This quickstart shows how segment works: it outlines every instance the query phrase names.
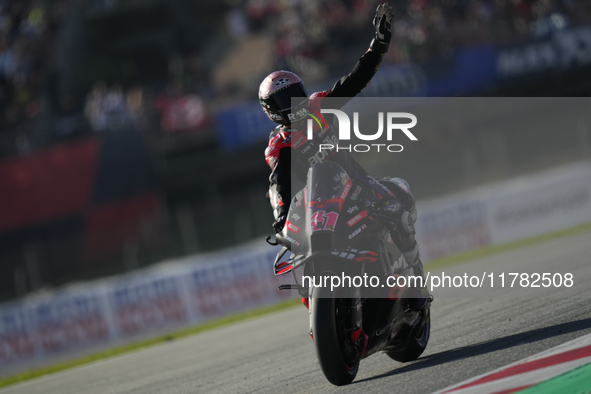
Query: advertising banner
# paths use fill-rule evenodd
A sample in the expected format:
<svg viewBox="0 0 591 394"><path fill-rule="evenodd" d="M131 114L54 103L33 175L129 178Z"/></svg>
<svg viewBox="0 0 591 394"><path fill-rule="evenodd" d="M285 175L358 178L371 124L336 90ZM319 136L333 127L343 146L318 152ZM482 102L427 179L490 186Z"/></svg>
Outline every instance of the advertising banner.
<svg viewBox="0 0 591 394"><path fill-rule="evenodd" d="M591 64L591 26L586 25L563 31L558 32L548 37L526 43L504 48L498 50L496 58L497 76L501 80L551 72L586 66Z"/></svg>
<svg viewBox="0 0 591 394"><path fill-rule="evenodd" d="M487 218L487 208L484 202L479 198L463 198L458 201L453 200L432 204L428 206L418 205L418 217L416 226L417 232L417 238L421 246L421 256L424 261L428 261L454 254L487 246L491 243L491 236Z"/></svg>
<svg viewBox="0 0 591 394"><path fill-rule="evenodd" d="M276 250L269 247L262 247L238 253L236 252L219 258L215 258L210 262L194 266L185 279L189 289L190 298L193 311L198 320L205 320L234 311L244 310L255 306L277 301L288 296L288 292L281 293L277 289L278 285L287 281L273 276L272 265Z"/></svg>
<svg viewBox="0 0 591 394"><path fill-rule="evenodd" d="M24 361L33 359L37 355L36 340L32 327L33 326L25 302L20 302L15 304L3 306L0 310L0 366L4 365L15 364Z"/></svg>
<svg viewBox="0 0 591 394"><path fill-rule="evenodd" d="M49 362L70 353L80 353L87 349L96 349L184 327L190 324L200 323L225 314L264 305L288 298L290 292L279 292L277 286L287 281L273 275L272 263L278 249L256 241L231 250L172 261L126 275L76 286L57 292L50 292L31 296L21 301L0 306L0 367L5 366L4 371L13 371L19 367L25 368L32 363Z"/></svg>
<svg viewBox="0 0 591 394"><path fill-rule="evenodd" d="M519 178L507 183L486 196L492 240L493 244L498 244L562 229L591 221L591 163L582 163L577 165L562 168L532 177Z"/></svg>
<svg viewBox="0 0 591 394"><path fill-rule="evenodd" d="M181 277L163 273L159 275L137 275L114 285L106 294L113 318L116 335L121 337L132 336L152 330L158 330L164 327L172 327L179 326L189 321L188 306L181 292Z"/></svg>

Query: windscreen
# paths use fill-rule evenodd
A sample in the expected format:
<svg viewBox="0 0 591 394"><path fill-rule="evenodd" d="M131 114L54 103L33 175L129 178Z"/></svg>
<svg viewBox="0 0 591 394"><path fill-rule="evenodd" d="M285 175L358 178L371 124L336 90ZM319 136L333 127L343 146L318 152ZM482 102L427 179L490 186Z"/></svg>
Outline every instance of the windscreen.
<svg viewBox="0 0 591 394"><path fill-rule="evenodd" d="M309 173L308 180L308 190L311 203L325 201L340 197L340 196L350 179L346 172L338 164L331 162L326 162L321 164L317 164Z"/></svg>

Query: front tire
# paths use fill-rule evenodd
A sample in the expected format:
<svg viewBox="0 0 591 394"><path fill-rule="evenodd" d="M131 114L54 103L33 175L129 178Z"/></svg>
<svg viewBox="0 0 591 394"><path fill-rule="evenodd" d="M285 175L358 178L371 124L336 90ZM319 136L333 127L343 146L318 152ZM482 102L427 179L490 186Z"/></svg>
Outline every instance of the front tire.
<svg viewBox="0 0 591 394"><path fill-rule="evenodd" d="M343 314L339 314L340 307L343 299L334 298L332 293L325 288L314 288L310 303L313 337L318 361L323 372L328 381L337 386L346 385L353 381L358 371L359 365L359 359L354 360L349 353L345 342L345 334L340 318Z"/></svg>

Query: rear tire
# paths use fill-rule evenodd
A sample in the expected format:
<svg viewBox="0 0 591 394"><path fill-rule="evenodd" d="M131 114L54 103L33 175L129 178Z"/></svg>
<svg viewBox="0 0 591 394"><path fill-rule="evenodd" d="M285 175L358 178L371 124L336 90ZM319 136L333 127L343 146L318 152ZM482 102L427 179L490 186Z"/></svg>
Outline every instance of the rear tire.
<svg viewBox="0 0 591 394"><path fill-rule="evenodd" d="M389 357L399 362L406 362L413 361L419 358L426 348L430 335L430 306L421 311L423 319L422 324L418 324L410 335L407 344L400 350L385 352Z"/></svg>
<svg viewBox="0 0 591 394"><path fill-rule="evenodd" d="M323 372L328 381L337 386L346 385L353 381L358 371L359 365L359 360L353 360L348 357L345 347L344 335L345 334L339 321L339 313L338 307L340 299L332 297L333 294L329 292L326 288L313 288L313 294L310 300L310 306L312 317L312 326L313 338L316 350L318 361Z"/></svg>

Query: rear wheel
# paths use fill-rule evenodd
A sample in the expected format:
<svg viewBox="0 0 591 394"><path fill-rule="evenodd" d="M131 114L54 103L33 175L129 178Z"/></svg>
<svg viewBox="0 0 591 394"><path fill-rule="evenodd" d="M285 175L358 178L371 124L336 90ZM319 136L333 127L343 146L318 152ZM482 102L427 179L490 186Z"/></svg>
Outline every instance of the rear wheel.
<svg viewBox="0 0 591 394"><path fill-rule="evenodd" d="M389 357L399 362L406 362L413 361L419 358L426 348L430 335L430 306L421 311L422 317L422 322L417 325L410 334L406 345L399 350L385 352Z"/></svg>
<svg viewBox="0 0 591 394"><path fill-rule="evenodd" d="M350 340L346 340L344 329L344 317L343 308L345 299L332 297L331 293L325 288L314 288L312 297L309 302L312 316L312 332L318 361L325 376L332 384L339 386L351 383L356 376L359 366L359 359L357 351Z"/></svg>

